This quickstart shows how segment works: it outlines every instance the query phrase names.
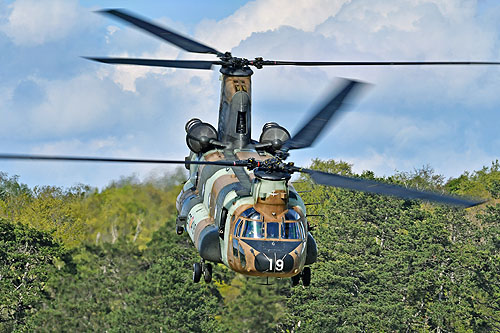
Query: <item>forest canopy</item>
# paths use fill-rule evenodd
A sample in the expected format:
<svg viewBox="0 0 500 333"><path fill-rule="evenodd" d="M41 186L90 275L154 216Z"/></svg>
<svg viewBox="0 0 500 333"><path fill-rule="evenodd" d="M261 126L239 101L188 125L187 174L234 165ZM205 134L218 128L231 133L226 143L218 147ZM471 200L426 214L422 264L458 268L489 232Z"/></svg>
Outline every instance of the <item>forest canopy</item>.
<svg viewBox="0 0 500 333"><path fill-rule="evenodd" d="M208 285L191 283L192 266L199 258L187 235L178 236L175 232L175 199L180 190L184 176L181 170L163 176L140 181L134 177L123 178L100 190L83 185L65 188L45 186L30 188L20 182L18 177L0 173L0 331L80 331L289 332L440 331L467 332L500 330L500 167L498 160L478 171L466 172L459 177L447 180L427 166L412 172L398 172L388 177L378 177L372 172L354 173L350 164L340 161L313 160L311 168L389 182L417 188L482 198L488 201L480 206L464 209L409 200L404 200L315 185L303 176L293 185L302 192L304 202L319 202L310 208L312 232L318 244L319 259L312 267L311 287L292 287L287 279L274 279L271 286L261 285L261 279L241 276L220 265L214 266L214 281Z"/></svg>

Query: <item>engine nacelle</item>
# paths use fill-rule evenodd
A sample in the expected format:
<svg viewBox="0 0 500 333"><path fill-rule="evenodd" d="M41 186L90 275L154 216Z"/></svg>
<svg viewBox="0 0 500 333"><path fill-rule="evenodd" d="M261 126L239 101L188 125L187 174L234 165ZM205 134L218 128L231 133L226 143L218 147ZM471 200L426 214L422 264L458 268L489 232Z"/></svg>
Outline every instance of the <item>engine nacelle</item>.
<svg viewBox="0 0 500 333"><path fill-rule="evenodd" d="M214 148L213 141L217 140L217 132L215 128L211 125L203 122L199 119L193 118L186 123L185 129L187 134L186 137L186 141L187 145L191 151L197 154L199 153L203 153Z"/></svg>
<svg viewBox="0 0 500 333"><path fill-rule="evenodd" d="M290 135L288 131L283 127L274 122L270 122L263 125L262 133L259 140L260 144L268 145L266 146L269 148L264 150L269 150L276 151L280 149L284 142L290 139Z"/></svg>

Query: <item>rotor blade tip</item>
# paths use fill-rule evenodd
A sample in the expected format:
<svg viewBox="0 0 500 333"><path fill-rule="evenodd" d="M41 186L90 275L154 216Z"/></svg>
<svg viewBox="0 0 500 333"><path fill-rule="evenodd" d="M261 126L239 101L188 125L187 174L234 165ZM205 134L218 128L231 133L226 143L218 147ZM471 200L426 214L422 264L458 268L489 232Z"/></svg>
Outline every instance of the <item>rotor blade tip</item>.
<svg viewBox="0 0 500 333"><path fill-rule="evenodd" d="M102 9L94 11L96 13L102 15L110 16L115 17L120 17L123 15L129 16L127 15L129 15L126 10L116 8L118 9Z"/></svg>
<svg viewBox="0 0 500 333"><path fill-rule="evenodd" d="M122 10L118 9L106 8L108 9L102 9L96 10L93 12L103 14L107 14L115 12L118 12Z"/></svg>
<svg viewBox="0 0 500 333"><path fill-rule="evenodd" d="M473 200L475 201L471 201L466 207L467 208L471 208L476 206L481 205L488 202L490 200Z"/></svg>
<svg viewBox="0 0 500 333"><path fill-rule="evenodd" d="M351 84L356 86L356 85L361 87L362 86L368 86L372 85L371 83L357 79L351 78L339 77L339 79L343 81L346 85L350 85Z"/></svg>
<svg viewBox="0 0 500 333"><path fill-rule="evenodd" d="M92 61L99 62L103 62L102 59L96 57L80 56L81 58Z"/></svg>
<svg viewBox="0 0 500 333"><path fill-rule="evenodd" d="M97 14L105 15L109 13L110 10L108 9L102 9L98 10L94 10L93 12Z"/></svg>

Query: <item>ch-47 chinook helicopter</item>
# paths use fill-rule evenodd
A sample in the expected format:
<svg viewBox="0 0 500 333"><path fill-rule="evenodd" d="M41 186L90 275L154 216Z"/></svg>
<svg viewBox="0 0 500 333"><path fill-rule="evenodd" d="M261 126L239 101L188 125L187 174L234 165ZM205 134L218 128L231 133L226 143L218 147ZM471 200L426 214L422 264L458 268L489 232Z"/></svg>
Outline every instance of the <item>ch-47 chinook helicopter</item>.
<svg viewBox="0 0 500 333"><path fill-rule="evenodd" d="M302 280L305 286L309 285L311 277L310 265L317 260L317 245L310 231L305 204L290 182L293 173L306 173L318 184L399 197L406 199L418 199L466 207L474 206L481 202L458 197L417 190L359 178L354 178L298 167L291 162L285 162L290 150L311 147L327 124L343 106L347 100L362 84L352 80L344 80L339 89L293 136L284 128L275 123L268 123L264 125L258 141L251 139L251 66L260 69L266 66L286 65L299 66L464 65L499 64L499 62L446 61L426 62L319 62L273 61L256 58L252 60L232 56L228 51L224 53L122 10L112 9L101 11L148 32L188 52L212 54L220 60L171 60L116 58L87 58L101 63L166 67L209 70L215 65L221 66L222 80L218 124L217 128L198 119L190 119L185 126L187 143L191 154L183 161L152 159L130 159L89 157L0 154L1 159L112 162L174 164L184 164L189 170L189 177L177 199L178 215L176 225L178 235L186 230L201 256L201 262L194 264L193 281L198 283L203 275L205 282L210 282L212 277L212 263L222 263L238 273L253 276L276 277L290 277L294 286Z"/></svg>

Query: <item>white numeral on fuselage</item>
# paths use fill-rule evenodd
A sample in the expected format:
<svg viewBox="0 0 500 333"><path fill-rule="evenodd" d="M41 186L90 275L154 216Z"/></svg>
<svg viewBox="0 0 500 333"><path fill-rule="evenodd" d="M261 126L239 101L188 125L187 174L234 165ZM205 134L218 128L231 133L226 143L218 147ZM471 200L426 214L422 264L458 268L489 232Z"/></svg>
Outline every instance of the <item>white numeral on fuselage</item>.
<svg viewBox="0 0 500 333"><path fill-rule="evenodd" d="M276 262L276 270L278 271L282 271L283 269L284 263L282 259L277 259Z"/></svg>
<svg viewBox="0 0 500 333"><path fill-rule="evenodd" d="M284 266L284 263L282 259L277 259L275 265L275 270L278 271L282 271ZM273 271L273 259L269 259L269 271Z"/></svg>

